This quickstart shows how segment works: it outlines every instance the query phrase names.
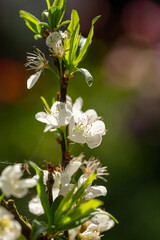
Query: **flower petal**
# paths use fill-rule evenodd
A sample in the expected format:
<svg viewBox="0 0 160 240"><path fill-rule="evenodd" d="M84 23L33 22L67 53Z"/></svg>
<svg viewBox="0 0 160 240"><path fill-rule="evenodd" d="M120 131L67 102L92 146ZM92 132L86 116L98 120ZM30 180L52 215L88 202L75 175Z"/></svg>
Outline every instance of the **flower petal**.
<svg viewBox="0 0 160 240"><path fill-rule="evenodd" d="M82 108L83 104L83 99L80 97L76 99L73 105L73 110L79 110L79 112Z"/></svg>
<svg viewBox="0 0 160 240"><path fill-rule="evenodd" d="M40 112L35 115L36 120L37 120L44 123L49 124L50 123L47 118L48 114L44 112Z"/></svg>
<svg viewBox="0 0 160 240"><path fill-rule="evenodd" d="M73 176L74 173L78 170L81 165L81 162L77 161L74 161L70 163L66 166L65 171L65 173L71 176Z"/></svg>
<svg viewBox="0 0 160 240"><path fill-rule="evenodd" d="M100 134L96 134L96 135L88 137L87 136L86 142L88 146L88 147L92 149L97 147L101 144L102 140L102 136Z"/></svg>
<svg viewBox="0 0 160 240"><path fill-rule="evenodd" d="M41 74L42 70L39 71L35 73L36 74L31 75L27 81L27 88L30 89L35 85Z"/></svg>
<svg viewBox="0 0 160 240"><path fill-rule="evenodd" d="M90 109L86 111L85 114L87 115L88 119L88 124L92 123L93 122L98 119L98 116L95 110L94 109Z"/></svg>
<svg viewBox="0 0 160 240"><path fill-rule="evenodd" d="M28 207L29 205L29 211L34 214L39 216L43 214L44 214L44 212L40 199L38 195L35 197L30 201Z"/></svg>

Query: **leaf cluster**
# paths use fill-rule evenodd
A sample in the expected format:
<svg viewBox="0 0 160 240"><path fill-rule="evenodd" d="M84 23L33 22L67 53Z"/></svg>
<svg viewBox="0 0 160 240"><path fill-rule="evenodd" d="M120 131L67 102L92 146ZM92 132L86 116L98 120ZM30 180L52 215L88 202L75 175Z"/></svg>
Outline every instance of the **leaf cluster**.
<svg viewBox="0 0 160 240"><path fill-rule="evenodd" d="M41 21L33 15L23 10L20 11L20 16L25 22L27 26L31 31L35 33L34 37L35 37L36 41L39 38L45 38L48 36L49 32L56 31L63 26L70 23L70 21L69 20L62 22L61 22L63 18L65 11L66 4L66 0L55 0L52 5L51 2L51 0L46 0L48 9L44 10L42 13L42 21ZM44 18L48 21L47 22L43 22Z"/></svg>
<svg viewBox="0 0 160 240"><path fill-rule="evenodd" d="M54 237L61 232L74 228L82 224L91 218L93 214L98 207L102 205L101 201L96 199L92 199L88 201L84 201L84 196L86 188L93 182L97 175L96 171L88 177L88 179L77 189L76 183L70 192L64 197L60 195L56 199L50 206L46 191L46 188L43 182L43 171L34 163L30 161L29 163L34 169L38 175L39 179L37 185L37 192L39 196L46 216L48 221L47 223L40 222L35 219L32 224L32 229L31 236L30 240L36 240L37 237L45 231L46 232Z"/></svg>

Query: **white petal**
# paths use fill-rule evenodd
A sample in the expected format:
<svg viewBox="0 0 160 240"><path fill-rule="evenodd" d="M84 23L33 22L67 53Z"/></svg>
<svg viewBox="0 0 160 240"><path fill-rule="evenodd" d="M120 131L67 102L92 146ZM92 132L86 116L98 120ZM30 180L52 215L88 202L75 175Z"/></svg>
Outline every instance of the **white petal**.
<svg viewBox="0 0 160 240"><path fill-rule="evenodd" d="M49 121L47 120L47 116L50 115L44 112L40 112L35 115L36 120L37 120L44 123L49 124Z"/></svg>
<svg viewBox="0 0 160 240"><path fill-rule="evenodd" d="M93 187L89 187L87 190L88 193L90 193L86 195L88 195L87 200L92 199L90 198L95 198L101 196L106 196L107 192L107 191L106 187L102 186L91 186Z"/></svg>
<svg viewBox="0 0 160 240"><path fill-rule="evenodd" d="M34 214L39 216L43 214L44 212L40 199L38 195L35 197L30 201L28 207L29 205L29 211Z"/></svg>
<svg viewBox="0 0 160 240"><path fill-rule="evenodd" d="M83 136L83 133L75 132L74 132L70 133L70 135L68 137L68 139L72 140L71 141L83 144L86 142L85 136Z"/></svg>
<svg viewBox="0 0 160 240"><path fill-rule="evenodd" d="M71 179L71 176L70 175L65 173L64 171L61 176L61 182L62 186L64 186L69 183L70 183Z"/></svg>
<svg viewBox="0 0 160 240"><path fill-rule="evenodd" d="M51 126L52 124L52 127L56 127L57 128L58 127L58 123L56 118L53 116L49 114L47 116L47 121L48 121Z"/></svg>
<svg viewBox="0 0 160 240"><path fill-rule="evenodd" d="M86 142L88 146L88 147L92 149L97 147L101 144L102 140L102 136L100 134L96 134L96 135L89 137L87 137Z"/></svg>
<svg viewBox="0 0 160 240"><path fill-rule="evenodd" d="M31 188L37 185L37 182L35 178L26 178L28 179L23 179L18 182L23 184L21 185L22 187Z"/></svg>
<svg viewBox="0 0 160 240"><path fill-rule="evenodd" d="M96 119L97 121L98 116L95 110L91 109L88 110L84 113L87 115L88 119L88 124L89 124L95 121Z"/></svg>
<svg viewBox="0 0 160 240"><path fill-rule="evenodd" d="M73 189L74 185L75 184L69 184L61 188L61 191L60 189L59 195L66 196L67 193Z"/></svg>
<svg viewBox="0 0 160 240"><path fill-rule="evenodd" d="M104 211L99 209L99 213L96 214L91 220L91 222L98 225L98 229L101 233L102 232L106 231L113 227L115 223L107 214L108 213Z"/></svg>
<svg viewBox="0 0 160 240"><path fill-rule="evenodd" d="M83 99L80 97L76 99L74 104L73 105L73 109L76 110L81 110L83 105Z"/></svg>
<svg viewBox="0 0 160 240"><path fill-rule="evenodd" d="M90 132L92 136L96 134L98 134L105 135L106 133L105 125L103 121L99 120L96 121L91 124L91 127Z"/></svg>
<svg viewBox="0 0 160 240"><path fill-rule="evenodd" d="M73 176L74 173L78 170L81 165L81 162L75 161L74 161L70 163L66 166L65 171L65 173L71 176Z"/></svg>
<svg viewBox="0 0 160 240"><path fill-rule="evenodd" d="M58 197L60 190L59 188L52 188L52 193L53 201Z"/></svg>
<svg viewBox="0 0 160 240"><path fill-rule="evenodd" d="M78 181L78 187L79 187L88 179L89 175L88 174L85 174L81 175Z"/></svg>
<svg viewBox="0 0 160 240"><path fill-rule="evenodd" d="M27 88L30 89L35 85L41 74L42 70L39 71L35 73L36 74L31 75L27 81Z"/></svg>
<svg viewBox="0 0 160 240"><path fill-rule="evenodd" d="M46 124L46 126L44 130L44 133L49 131L52 132L56 131L56 129L53 129L53 126L48 124Z"/></svg>

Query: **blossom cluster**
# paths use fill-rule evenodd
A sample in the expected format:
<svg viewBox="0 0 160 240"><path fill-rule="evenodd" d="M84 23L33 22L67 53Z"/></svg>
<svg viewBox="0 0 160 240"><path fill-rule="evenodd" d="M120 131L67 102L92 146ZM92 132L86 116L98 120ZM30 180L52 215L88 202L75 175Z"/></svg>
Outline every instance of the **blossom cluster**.
<svg viewBox="0 0 160 240"><path fill-rule="evenodd" d="M100 119L102 118L97 115L96 110L90 109L84 112L82 110L83 101L81 97L77 98L74 104L72 106L72 101L70 97L68 95L67 98L66 103L65 103L58 101L54 102L51 108L49 110L47 107L45 112L40 112L35 115L36 119L41 122L46 123L46 128L45 126L44 132L51 131L56 131L57 128L61 128L61 127L69 125L69 134L68 139L74 142L82 144L86 143L90 149L97 147L101 144L102 140L102 136L106 134L106 130L104 122Z"/></svg>
<svg viewBox="0 0 160 240"><path fill-rule="evenodd" d="M101 167L101 163L96 159L91 158L91 159L87 161L83 159L85 155L81 154L81 155L72 159L65 169L60 166L55 168L52 174L54 181L52 188L53 203L57 197L61 195L66 196L68 192L74 188L74 184L72 182L73 176L79 171L83 171L79 178L77 186L74 191L76 192L94 171L97 170L97 177L106 180L103 176L108 175L106 167ZM8 197L13 196L20 198L24 197L27 193L29 188L35 187L40 177L36 174L34 177L30 178L21 179L23 173L22 164L15 164L15 165L6 167L2 172L0 178L0 188L4 194ZM108 213L98 208L95 213L91 219L86 223L75 228L69 230L69 240L75 240L77 236L81 239L93 239L97 240L101 239L100 233L108 230L114 226L114 221L109 217ZM21 233L21 226L15 219L14 221L14 216L3 207L0 207L0 231L2 240L16 240ZM92 185L90 184L85 190L82 201L84 202L101 196L106 196L107 192L106 187L99 185ZM40 197L37 195L31 199L28 205L30 212L34 214L39 216L44 214L44 211ZM43 170L43 183L46 188L48 177L49 172L47 170Z"/></svg>

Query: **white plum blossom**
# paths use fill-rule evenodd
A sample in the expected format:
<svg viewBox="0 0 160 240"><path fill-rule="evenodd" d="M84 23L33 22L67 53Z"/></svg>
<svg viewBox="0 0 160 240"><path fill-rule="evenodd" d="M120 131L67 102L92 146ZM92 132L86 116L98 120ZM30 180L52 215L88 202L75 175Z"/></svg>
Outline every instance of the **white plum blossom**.
<svg viewBox="0 0 160 240"><path fill-rule="evenodd" d="M48 61L46 59L44 54L37 48L35 49L37 50L32 53L28 53L29 55L27 57L28 62L25 65L25 66L30 68L27 70L35 70L36 72L36 73L30 76L27 81L27 88L30 89L35 85L39 78L44 68L46 68L48 65Z"/></svg>
<svg viewBox="0 0 160 240"><path fill-rule="evenodd" d="M103 232L108 230L114 226L114 221L108 216L107 212L104 211L100 209L97 209L97 213L90 219L90 223L85 231L79 234L80 239L85 240L100 240L102 235L100 234Z"/></svg>
<svg viewBox="0 0 160 240"><path fill-rule="evenodd" d="M28 192L28 189L33 187L36 186L37 182L35 178L31 178L21 179L22 175L23 177L22 164L14 164L16 165L6 167L2 172L0 178L0 187L1 191L5 194L6 197L10 197L11 195L15 197L21 198L25 196Z"/></svg>
<svg viewBox="0 0 160 240"><path fill-rule="evenodd" d="M58 32L54 32L50 33L46 40L46 45L52 50L54 55L61 58L65 53L65 48L64 44L63 39L68 38L68 34L66 30L65 32L60 31Z"/></svg>
<svg viewBox="0 0 160 240"><path fill-rule="evenodd" d="M14 216L6 209L4 207L0 206L0 240L17 240L18 238L21 234L21 226L15 219L14 221Z"/></svg>
<svg viewBox="0 0 160 240"><path fill-rule="evenodd" d="M72 103L70 98L68 96L67 99L66 103L65 103L58 101L54 102L50 110L51 111L41 112L37 113L35 117L38 121L45 123L46 123L46 127L44 131L45 132L49 131L53 131L57 128L68 125L70 121L72 114Z"/></svg>
<svg viewBox="0 0 160 240"><path fill-rule="evenodd" d="M100 209L97 209L97 214L96 214L92 217L90 221L94 224L97 225L97 228L99 232L102 232L107 231L112 228L115 224L114 220L110 218L107 212Z"/></svg>
<svg viewBox="0 0 160 240"><path fill-rule="evenodd" d="M71 161L67 166L64 171L60 168L59 171L55 170L53 174L54 183L52 189L52 193L53 201L60 195L65 196L74 186L75 185L70 183L72 175L79 169L80 165L81 167L81 162L79 161ZM30 212L38 216L43 214L44 212L39 196L38 195L32 199L29 203L29 208ZM46 173L47 171L44 172L43 181L46 186L47 175Z"/></svg>
<svg viewBox="0 0 160 240"><path fill-rule="evenodd" d="M82 112L81 110L83 102L81 98L78 98L73 106L73 115L70 121L69 126L69 134L68 138L73 141L79 143L83 144L86 143L91 149L99 146L102 141L102 136L106 134L105 124L104 123L97 114L95 110L91 109L87 110L86 112Z"/></svg>
<svg viewBox="0 0 160 240"><path fill-rule="evenodd" d="M100 209L97 209L94 216L88 221L86 222L82 225L77 228L76 228L69 230L69 240L76 240L78 235L78 239L87 240L100 240L102 236L101 233L108 230L113 227L115 223L114 222L108 215L108 213Z"/></svg>

